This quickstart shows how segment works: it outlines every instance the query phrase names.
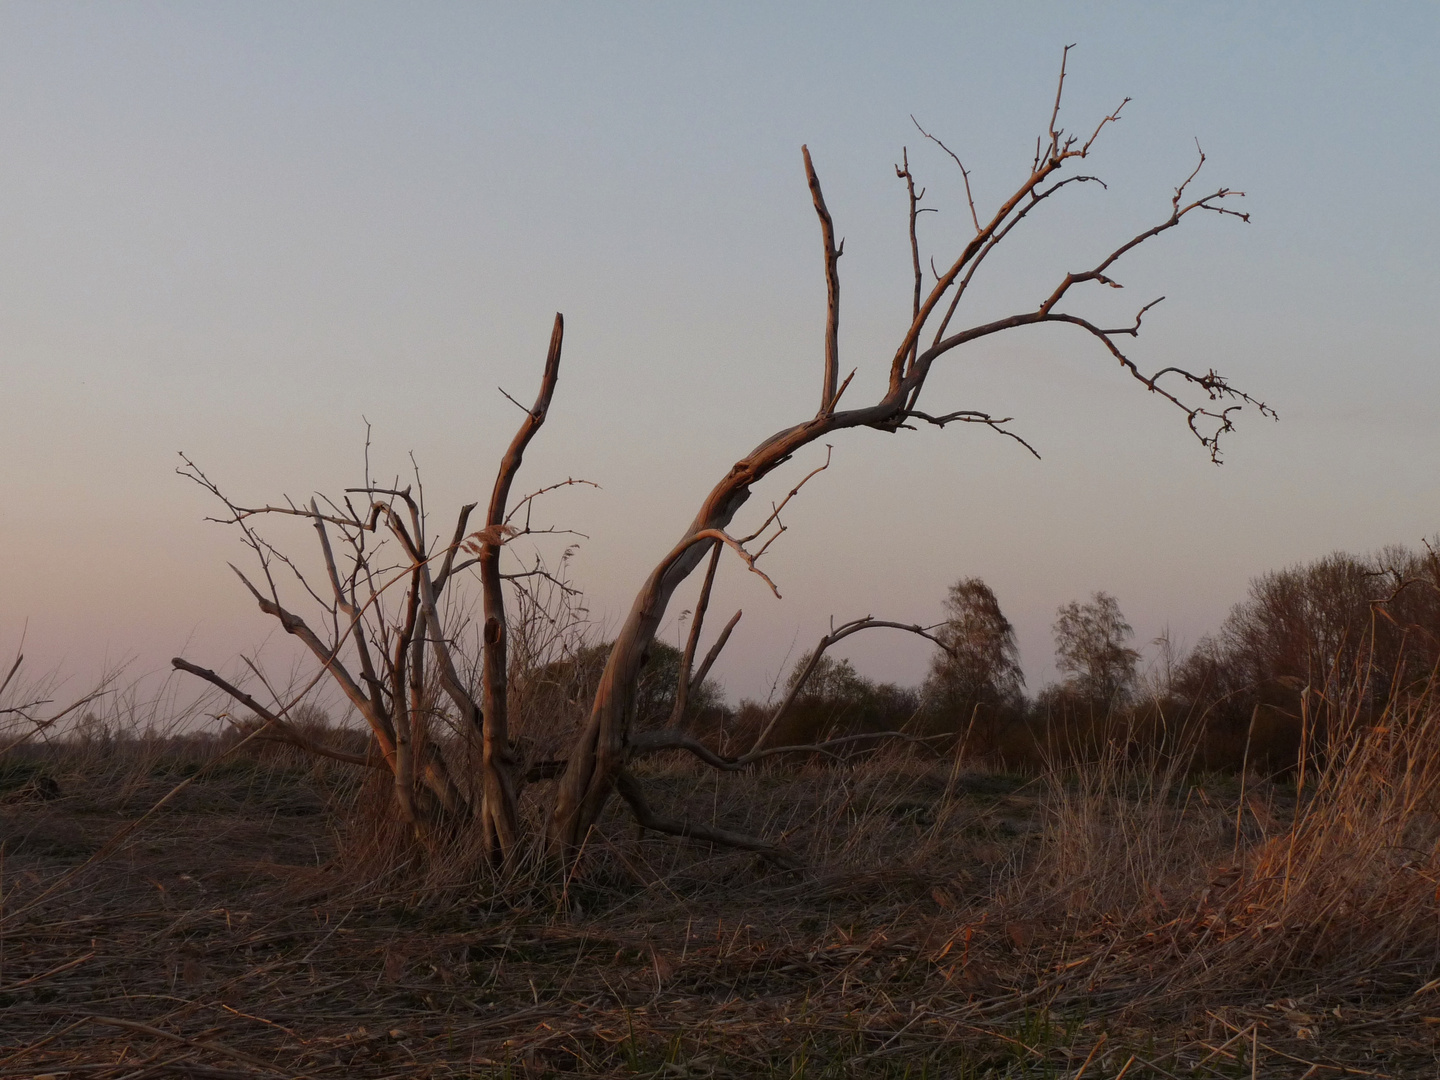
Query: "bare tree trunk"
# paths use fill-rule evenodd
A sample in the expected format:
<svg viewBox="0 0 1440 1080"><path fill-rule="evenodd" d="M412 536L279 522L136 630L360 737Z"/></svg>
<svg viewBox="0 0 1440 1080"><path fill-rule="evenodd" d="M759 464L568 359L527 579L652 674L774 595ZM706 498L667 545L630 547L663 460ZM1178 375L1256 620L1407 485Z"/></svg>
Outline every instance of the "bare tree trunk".
<svg viewBox="0 0 1440 1080"><path fill-rule="evenodd" d="M725 529L750 496L750 487L789 459L794 452L836 427L834 413L826 413L811 421L778 433L732 467L728 475L712 490L684 537L656 567L640 591L614 643L598 685L588 723L578 737L558 787L548 837L552 854L561 855L578 847L588 829L596 822L615 783L615 770L623 765L630 721L634 714L637 682L672 594L704 557L712 540L737 549L753 567L753 559Z"/></svg>
<svg viewBox="0 0 1440 1080"><path fill-rule="evenodd" d="M500 562L501 551L510 527L507 518L508 499L513 482L521 466L527 445L545 421L558 379L564 328L563 316L557 312L540 390L534 405L526 415L501 462L488 508L485 527L479 535L478 562L482 587L484 612L482 686L483 690L482 775L483 790L482 819L487 845L495 857L508 857L514 849L519 830L515 773L517 762L510 742L508 722L508 691L507 622Z"/></svg>

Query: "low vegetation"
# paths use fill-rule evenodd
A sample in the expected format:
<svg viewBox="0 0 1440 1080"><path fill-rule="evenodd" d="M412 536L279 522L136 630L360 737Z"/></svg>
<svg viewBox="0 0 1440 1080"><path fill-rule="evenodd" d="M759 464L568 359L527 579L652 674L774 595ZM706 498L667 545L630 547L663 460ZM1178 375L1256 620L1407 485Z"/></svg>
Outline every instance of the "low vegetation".
<svg viewBox="0 0 1440 1080"><path fill-rule="evenodd" d="M1360 681L1312 689L1304 737L1286 766L1213 767L1204 756L1208 722L1221 697L1140 731L1137 717L1166 714L1134 691L1102 727L1126 739L1059 738L1053 695L1007 700L1027 730L1048 707L1052 733L1016 761L957 737L835 754L778 755L737 774L720 774L678 751L649 758L644 782L674 812L719 828L778 838L807 859L797 870L752 853L688 844L635 827L616 806L593 834L572 876L558 882L537 866L499 872L482 855L431 861L389 810L384 774L256 738L241 723L220 734L164 734L155 721L91 711L70 737L15 746L0 765L4 862L0 1004L6 1021L0 1076L916 1076L1073 1077L1430 1076L1440 1062L1440 712L1434 681L1392 682L1383 701ZM1221 634L1174 670L1213 664L1278 580L1314 580L1308 568L1263 578ZM885 696L836 662L814 698L835 707ZM360 731L329 728L314 710L297 719L314 739L363 754ZM1374 667L1366 636L1349 628L1353 649L1324 670L1362 673ZM745 715L710 703L689 721L714 739ZM1365 626L1400 626L1370 608Z"/></svg>

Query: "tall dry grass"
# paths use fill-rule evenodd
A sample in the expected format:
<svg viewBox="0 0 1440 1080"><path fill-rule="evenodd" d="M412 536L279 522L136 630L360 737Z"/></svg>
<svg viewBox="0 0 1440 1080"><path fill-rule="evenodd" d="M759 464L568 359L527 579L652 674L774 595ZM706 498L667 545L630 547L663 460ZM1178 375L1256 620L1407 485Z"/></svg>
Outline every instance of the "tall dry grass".
<svg viewBox="0 0 1440 1080"><path fill-rule="evenodd" d="M1257 991L1337 989L1394 973L1412 973L1419 986L1440 964L1440 704L1434 681L1420 693L1391 700L1376 721L1357 705L1360 693L1307 710L1307 731L1293 771L1282 783L1263 776L1193 773L1195 735L1181 731L1173 748L1157 745L1138 757L1115 745L1085 765L1055 765L1042 772L1042 832L1033 850L994 897L1000 907L1101 942L1111 968L1086 984L1118 998L1156 1003Z"/></svg>
<svg viewBox="0 0 1440 1080"><path fill-rule="evenodd" d="M477 1031L464 1054L586 1075L662 1075L666 1064L741 1062L739 1075L901 1075L911 1061L930 1061L932 1075L1070 1076L1093 1053L1092 1076L1249 1074L1253 1060L1302 1076L1314 1061L1389 1075L1425 1075L1386 1067L1396 1047L1424 1066L1440 955L1440 709L1430 691L1394 701L1377 722L1345 701L1318 705L1306 754L1286 778L1197 772L1193 734L1175 731L1142 750L1120 744L1059 756L1031 775L988 771L964 754L937 755L899 744L843 760L777 760L742 775L716 774L683 755L647 759L640 771L659 809L770 837L804 856L808 868L790 873L743 854L638 833L617 801L574 874L559 882L534 863L493 871L458 839L447 861L422 851L393 829L389 785L335 762L316 772L295 748L144 730L145 709L109 713L141 719L140 729L40 745L56 775L74 777L56 802L5 808L5 985L22 982L11 1017L35 1044L34 1062L88 1062L120 1045L78 1036L47 1044L57 1003L162 1027L201 1020L151 1005L183 986L184 1009L210 1008L231 1046L309 1070L307 1054L364 1028L407 1031L405 1050L439 1067L453 1058L457 1016ZM128 822L188 775L198 781L106 859L74 872L122 821L94 814L97 793ZM140 943L179 925L207 925L207 936L165 946L194 952L151 956ZM323 1016L291 999L298 986L337 988ZM243 953L282 932L304 942L290 953ZM203 843L219 828L245 840L245 855ZM115 920L105 939L89 927L97 911ZM527 812L541 813L545 783L527 793ZM54 999L31 998L31 979L43 979ZM89 950L98 956L72 972L62 965ZM76 796L85 769L101 779ZM377 1062L349 1075L387 1075Z"/></svg>

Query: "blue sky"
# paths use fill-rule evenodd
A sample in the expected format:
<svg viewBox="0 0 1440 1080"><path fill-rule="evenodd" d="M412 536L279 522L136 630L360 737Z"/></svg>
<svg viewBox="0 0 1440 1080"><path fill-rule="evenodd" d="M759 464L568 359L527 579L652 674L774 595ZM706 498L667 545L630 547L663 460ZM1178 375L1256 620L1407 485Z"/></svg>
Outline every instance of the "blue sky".
<svg viewBox="0 0 1440 1080"><path fill-rule="evenodd" d="M1088 165L1110 185L1077 190L998 258L968 317L1032 308L1060 277L1162 217L1200 142L1209 159L1201 180L1245 189L1252 222L1188 222L1121 266L1122 293L1084 296L1075 308L1114 317L1164 293L1133 353L1144 364L1218 368L1280 410L1278 425L1248 415L1217 470L1169 410L1125 380L1089 341L1056 332L1023 333L950 360L929 389L933 408L984 408L1013 417L1044 460L979 430L849 435L787 520L791 529L766 558L785 600L730 565L714 608L747 612L719 673L735 695L762 693L794 640L808 645L831 615L930 621L956 577L984 576L1017 626L1032 684L1046 679L1055 607L1099 588L1115 593L1143 641L1167 627L1184 642L1215 627L1255 573L1336 550L1415 541L1440 529L1437 347L1440 211L1428 187L1440 164L1440 9L1431 4L584 5L8 3L0 5L0 502L0 646L26 635L32 662L86 676L109 658L156 670L177 651L222 668L270 632L224 566L240 554L200 492L172 472L183 449L242 501L339 489L359 476L366 416L380 470L403 470L413 450L437 511L483 495L516 417L496 388L532 395L554 311L567 315L567 351L555 408L526 465L532 485L575 474L603 485L554 499L554 520L588 533L576 566L598 618L615 620L716 477L763 436L814 412L824 300L818 232L799 161L808 143L845 244L841 351L856 400L875 392L907 316L909 278L903 190L893 172L903 146L931 195L923 239L940 258L965 236L967 217L953 164L917 136L911 113L965 158L983 211L1022 179L1051 105L1061 46L1074 42L1062 121L1085 130L1126 96L1133 98ZM928 658L915 641L851 638L860 669L878 677L918 681Z"/></svg>

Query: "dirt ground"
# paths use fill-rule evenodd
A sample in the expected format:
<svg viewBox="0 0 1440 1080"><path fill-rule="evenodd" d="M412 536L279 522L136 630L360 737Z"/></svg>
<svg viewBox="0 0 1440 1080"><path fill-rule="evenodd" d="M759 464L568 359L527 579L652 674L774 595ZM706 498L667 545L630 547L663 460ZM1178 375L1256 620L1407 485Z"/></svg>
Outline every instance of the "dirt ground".
<svg viewBox="0 0 1440 1080"><path fill-rule="evenodd" d="M951 773L927 764L857 775L754 778L749 800L770 835L800 836L823 857L807 872L777 871L753 856L713 852L646 835L617 816L580 880L532 887L502 904L484 875L408 892L403 871L375 880L337 863L337 809L349 804L332 779L293 764L234 759L214 767L151 813L194 764L157 762L140 775L91 776L47 766L54 790L12 770L1 804L0 1077L507 1077L559 1075L685 1077L1231 1077L1440 1076L1440 972L1412 959L1307 986L1292 977L1196 994L1174 980L1165 924L1147 939L1018 904L1012 884L1044 832L1044 802L1025 778ZM685 773L651 778L666 799L713 799L707 781Z"/></svg>

